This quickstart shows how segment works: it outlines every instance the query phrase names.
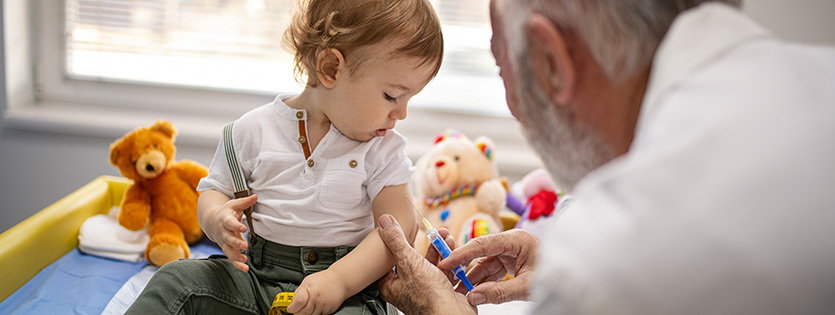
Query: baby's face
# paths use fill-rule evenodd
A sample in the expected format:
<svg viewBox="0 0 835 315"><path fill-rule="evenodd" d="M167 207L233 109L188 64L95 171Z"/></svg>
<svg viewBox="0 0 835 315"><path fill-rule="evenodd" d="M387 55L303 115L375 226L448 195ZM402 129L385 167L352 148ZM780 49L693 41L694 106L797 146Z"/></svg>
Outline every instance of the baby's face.
<svg viewBox="0 0 835 315"><path fill-rule="evenodd" d="M381 43L370 46L365 60L352 70L357 72L353 75L342 75L338 77L334 92L339 101L328 110L327 116L337 129L349 138L359 141L368 141L375 137L381 137L394 128L397 121L407 118L407 104L412 97L422 90L431 78L435 66L430 61L422 64L423 58L399 55L393 50L397 46L385 41Z"/></svg>

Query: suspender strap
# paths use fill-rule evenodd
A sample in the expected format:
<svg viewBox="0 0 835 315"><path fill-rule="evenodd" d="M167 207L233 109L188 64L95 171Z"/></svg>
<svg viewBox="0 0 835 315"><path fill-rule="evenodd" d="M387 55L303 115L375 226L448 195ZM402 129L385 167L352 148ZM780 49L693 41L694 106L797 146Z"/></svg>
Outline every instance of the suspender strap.
<svg viewBox="0 0 835 315"><path fill-rule="evenodd" d="M250 196L251 192L246 184L245 177L243 171L238 163L234 147L232 134L234 123L234 121L224 125L223 138L226 158L232 175L234 190L234 196L236 199ZM256 235L253 228L252 219L252 214L253 208L250 206L242 212L246 217L250 235L250 243L255 243L256 239Z"/></svg>

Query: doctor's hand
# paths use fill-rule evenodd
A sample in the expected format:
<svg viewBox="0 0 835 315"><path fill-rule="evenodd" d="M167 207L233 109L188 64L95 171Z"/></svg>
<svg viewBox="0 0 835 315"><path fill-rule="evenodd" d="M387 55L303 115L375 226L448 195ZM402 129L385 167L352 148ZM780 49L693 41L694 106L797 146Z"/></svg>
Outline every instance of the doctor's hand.
<svg viewBox="0 0 835 315"><path fill-rule="evenodd" d="M395 259L395 266L396 272L390 272L377 282L382 297L407 315L414 314L476 314L475 308L469 305L465 295L455 292L448 276L410 246L399 223L390 215L383 215L378 220L382 239ZM437 255L432 259L437 261ZM431 248L428 252L434 252Z"/></svg>
<svg viewBox="0 0 835 315"><path fill-rule="evenodd" d="M201 227L208 238L218 244L224 254L235 267L242 271L247 272L249 267L246 263L246 256L240 252L247 249L248 245L247 241L242 239L241 233L246 232L247 228L242 222L243 215L243 211L257 202L257 195L236 199L230 199L221 193L209 190L202 193L198 203L198 216ZM222 204L218 207L212 207L211 204ZM201 203L207 205L201 208Z"/></svg>
<svg viewBox="0 0 835 315"><path fill-rule="evenodd" d="M452 237L448 229L442 227L437 229L438 233L444 240L447 245L451 251L455 250L456 245L455 241ZM425 257L429 262L436 266L443 258L441 255L434 247L430 246L427 251ZM452 271L448 270L440 270L445 273L449 281L454 287L458 284L463 289L465 285L459 284L461 282L456 278ZM458 291L466 296L466 290Z"/></svg>
<svg viewBox="0 0 835 315"><path fill-rule="evenodd" d="M486 303L492 303L496 304L516 300L526 300L529 295L529 288L535 263L539 240L524 230L514 229L500 233L481 236L473 239L454 251L445 259L440 262L438 267L445 270L450 270L458 265L467 266L474 260L480 257L468 272L467 277L475 286L468 296L469 303L474 306ZM513 279L497 282L507 274L515 275Z"/></svg>

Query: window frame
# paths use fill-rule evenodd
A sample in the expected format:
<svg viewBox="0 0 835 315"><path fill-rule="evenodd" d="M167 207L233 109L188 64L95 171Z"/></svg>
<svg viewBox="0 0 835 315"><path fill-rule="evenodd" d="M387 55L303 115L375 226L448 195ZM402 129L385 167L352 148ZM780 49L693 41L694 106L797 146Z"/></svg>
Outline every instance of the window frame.
<svg viewBox="0 0 835 315"><path fill-rule="evenodd" d="M115 139L134 127L145 125L157 119L168 119L178 126L178 143L182 143L212 147L216 146L219 132L225 123L237 118L248 110L271 101L276 94L199 88L109 80L83 80L70 78L65 71L64 37L65 9L64 0L3 0L6 8L10 2L14 2L14 12L4 11L5 35L13 33L29 43L11 50L6 44L7 86L16 86L8 91L8 101L3 120L4 128L62 133L111 138ZM408 119L398 123L397 130L409 139L408 154L414 160L430 149L435 136L448 128L455 128L473 139L479 136L488 136L497 148L497 162L501 173L511 178L518 178L542 164L527 144L516 121L511 116L460 112L410 107ZM448 100L452 102L466 96L455 95ZM14 14L21 14L20 19L5 19Z"/></svg>
<svg viewBox="0 0 835 315"><path fill-rule="evenodd" d="M65 9L64 0L35 0L36 7L35 12L39 18L34 18L40 34L37 44L36 74L38 99L47 102L62 102L133 108L149 110L182 112L198 109L204 113L215 113L220 116L241 114L241 110L236 110L230 104L261 104L273 97L265 93L232 91L213 88L207 89L192 87L114 80L116 79L99 80L70 78L66 73L66 43L64 38L65 20ZM199 108L193 104L200 102ZM196 100L195 95L201 96Z"/></svg>

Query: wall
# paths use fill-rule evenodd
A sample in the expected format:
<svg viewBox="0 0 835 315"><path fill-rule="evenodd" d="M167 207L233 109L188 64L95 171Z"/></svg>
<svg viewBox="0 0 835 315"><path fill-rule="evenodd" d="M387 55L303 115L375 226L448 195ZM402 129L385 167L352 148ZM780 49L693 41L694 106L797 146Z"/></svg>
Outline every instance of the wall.
<svg viewBox="0 0 835 315"><path fill-rule="evenodd" d="M806 43L817 44L835 45L835 19L833 15L835 11L835 1L829 0L797 0L793 1L779 0L743 0L743 9L757 21L774 32L777 36L788 40Z"/></svg>
<svg viewBox="0 0 835 315"><path fill-rule="evenodd" d="M23 128L0 123L0 231L4 231L98 176L103 174L118 175L117 170L108 164L109 145L115 137L105 136L86 136L54 131L39 131L35 128ZM787 39L816 43L835 44L835 20L828 17L835 9L835 1L825 0L784 1L779 0L748 0L743 8L779 35ZM197 143L178 143L178 159L192 159L208 165L214 151L214 146ZM27 47L6 44L5 47L14 47L15 51L0 50L4 65L10 54L19 53ZM4 71L10 71L11 67L21 67L20 61L7 63ZM4 0L5 9L9 9L8 3L27 3L21 0ZM526 170L512 170L515 179ZM7 106L5 96L0 107L4 110ZM0 14L0 21L4 20L4 14ZM6 34L5 41L11 40ZM7 26L6 30L16 30ZM23 93L22 97L32 97ZM420 144L423 140L413 141ZM25 59L25 52L21 58Z"/></svg>
<svg viewBox="0 0 835 315"><path fill-rule="evenodd" d="M16 130L9 128L0 133L0 190L0 231L4 231L100 175L119 175L118 170L109 164L109 145L114 139L108 138L67 135L50 132L41 132L22 130ZM214 152L214 148L200 146L178 145L177 159L192 159L208 164Z"/></svg>
<svg viewBox="0 0 835 315"><path fill-rule="evenodd" d="M7 104L6 84L5 67L5 42L3 16L3 3L4 2L0 1L0 113L3 113L5 111ZM0 120L0 130L2 127L2 120Z"/></svg>

